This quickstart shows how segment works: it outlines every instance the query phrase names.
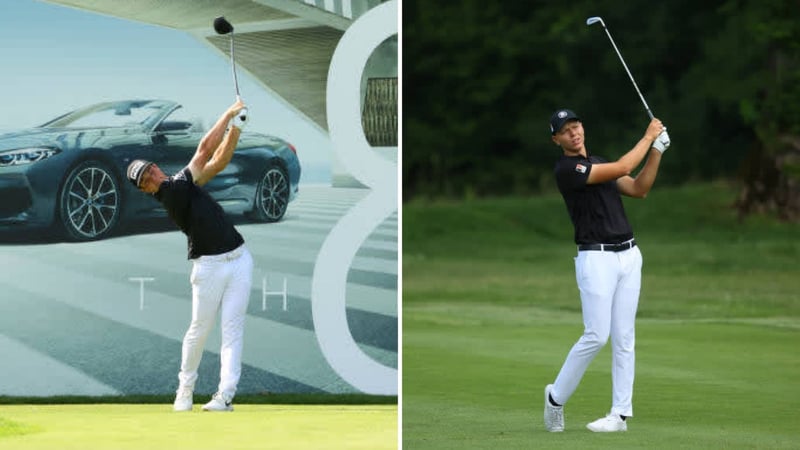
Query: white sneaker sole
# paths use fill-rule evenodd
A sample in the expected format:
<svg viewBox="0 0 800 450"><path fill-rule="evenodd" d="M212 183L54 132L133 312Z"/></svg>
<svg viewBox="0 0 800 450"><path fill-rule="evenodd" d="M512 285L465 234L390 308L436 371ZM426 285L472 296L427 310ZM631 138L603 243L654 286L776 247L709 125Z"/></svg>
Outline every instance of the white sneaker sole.
<svg viewBox="0 0 800 450"><path fill-rule="evenodd" d="M234 410L233 406L226 407L222 408L210 406L203 406L201 411L218 412L231 412Z"/></svg>
<svg viewBox="0 0 800 450"><path fill-rule="evenodd" d="M184 412L191 411L193 407L193 402L189 401L190 402L177 402L177 401L173 403L173 410L176 412Z"/></svg>
<svg viewBox="0 0 800 450"><path fill-rule="evenodd" d="M620 429L616 429L612 430L599 427L595 427L590 423L591 424L587 424L586 428L591 431L593 432L600 433L604 433L623 432L628 431L626 427Z"/></svg>

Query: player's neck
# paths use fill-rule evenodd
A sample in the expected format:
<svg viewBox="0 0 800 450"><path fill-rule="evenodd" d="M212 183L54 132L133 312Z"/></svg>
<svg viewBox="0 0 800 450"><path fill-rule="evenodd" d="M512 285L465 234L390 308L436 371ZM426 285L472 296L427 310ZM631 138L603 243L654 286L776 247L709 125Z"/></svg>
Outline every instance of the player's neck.
<svg viewBox="0 0 800 450"><path fill-rule="evenodd" d="M584 145L580 147L581 148L575 149L562 148L565 156L572 157L581 156L585 158L587 157L587 151Z"/></svg>

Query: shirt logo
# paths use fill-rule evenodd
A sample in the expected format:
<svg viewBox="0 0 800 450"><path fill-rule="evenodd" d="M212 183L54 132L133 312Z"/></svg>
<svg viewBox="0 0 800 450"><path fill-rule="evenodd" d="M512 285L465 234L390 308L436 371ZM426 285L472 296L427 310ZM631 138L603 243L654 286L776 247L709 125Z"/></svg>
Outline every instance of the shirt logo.
<svg viewBox="0 0 800 450"><path fill-rule="evenodd" d="M586 173L587 167L581 164L576 164L575 170L577 171L575 172Z"/></svg>

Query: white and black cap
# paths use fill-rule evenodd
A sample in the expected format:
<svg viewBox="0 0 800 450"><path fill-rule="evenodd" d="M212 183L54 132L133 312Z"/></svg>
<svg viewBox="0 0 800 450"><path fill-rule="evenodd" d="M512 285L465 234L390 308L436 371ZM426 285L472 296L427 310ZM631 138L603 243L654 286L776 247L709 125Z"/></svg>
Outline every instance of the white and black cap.
<svg viewBox="0 0 800 450"><path fill-rule="evenodd" d="M127 177L130 182L136 187L140 187L140 183L143 176L146 172L148 168L155 163L149 161L143 160L133 160L129 165L127 169Z"/></svg>

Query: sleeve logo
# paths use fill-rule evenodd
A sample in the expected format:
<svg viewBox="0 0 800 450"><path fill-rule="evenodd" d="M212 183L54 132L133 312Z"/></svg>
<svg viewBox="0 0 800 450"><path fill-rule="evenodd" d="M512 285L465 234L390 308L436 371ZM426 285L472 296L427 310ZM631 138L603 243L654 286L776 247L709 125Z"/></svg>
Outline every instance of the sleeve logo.
<svg viewBox="0 0 800 450"><path fill-rule="evenodd" d="M586 173L587 167L581 164L577 164L575 167L576 172L585 173Z"/></svg>

